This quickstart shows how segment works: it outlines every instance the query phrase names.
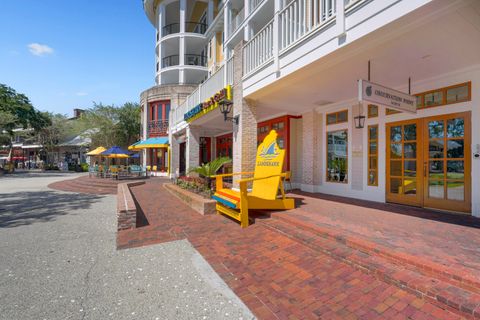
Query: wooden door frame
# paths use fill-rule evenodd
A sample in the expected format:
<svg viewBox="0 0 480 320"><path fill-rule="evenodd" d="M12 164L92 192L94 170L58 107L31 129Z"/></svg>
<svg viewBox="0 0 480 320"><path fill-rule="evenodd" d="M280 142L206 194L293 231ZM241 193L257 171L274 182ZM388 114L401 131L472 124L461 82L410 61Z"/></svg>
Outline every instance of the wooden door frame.
<svg viewBox="0 0 480 320"><path fill-rule="evenodd" d="M424 142L423 149L428 151L429 145L428 131L426 129L429 121L434 120L446 120L456 118L464 118L464 201L460 201L443 199L432 199L428 198L428 157L424 157L423 162L427 169L424 175L424 185L423 187L425 191L424 203L424 207L428 207L443 210L467 213L471 214L471 137L471 111L461 112L434 116L422 118L423 122L422 126L424 127L425 133L423 138ZM443 146L446 150L447 145ZM437 206L432 205L437 203Z"/></svg>
<svg viewBox="0 0 480 320"><path fill-rule="evenodd" d="M397 203L402 204L419 207L423 207L424 189L423 191L423 147L422 140L418 140L423 138L423 127L421 119L411 119L407 120L385 123L385 137L386 141L385 148L385 173L386 185L385 193L387 202ZM391 194L389 192L391 186L390 183L390 133L390 127L401 125L403 130L403 126L409 124L416 124L417 128L416 137L417 150L416 151L416 161L417 173L415 178L416 180L416 197L410 196ZM402 132L402 186L403 188L404 164L403 156L404 152L403 143L403 131ZM422 148L418 147L422 144ZM419 171L420 168L422 171Z"/></svg>
<svg viewBox="0 0 480 320"><path fill-rule="evenodd" d="M385 126L385 137L386 141L385 146L385 194L387 202L438 209L448 211L452 211L471 214L472 205L471 200L472 181L471 172L471 111L452 113L386 123ZM464 117L464 201L460 201L441 199L435 199L429 200L428 195L428 159L429 141L427 123L432 120L441 119L445 120ZM412 201L404 196L397 196L394 194L389 194L390 186L390 128L399 125L403 126L410 123L417 123L417 129L417 201ZM402 146L402 153L404 152Z"/></svg>

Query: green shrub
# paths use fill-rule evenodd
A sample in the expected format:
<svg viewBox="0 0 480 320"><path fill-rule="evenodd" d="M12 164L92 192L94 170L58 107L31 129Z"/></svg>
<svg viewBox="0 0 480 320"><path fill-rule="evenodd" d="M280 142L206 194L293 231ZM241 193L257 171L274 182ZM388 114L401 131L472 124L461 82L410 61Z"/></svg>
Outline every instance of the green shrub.
<svg viewBox="0 0 480 320"><path fill-rule="evenodd" d="M81 165L80 165L82 169L83 172L88 172L89 168L89 165L86 163L81 163Z"/></svg>

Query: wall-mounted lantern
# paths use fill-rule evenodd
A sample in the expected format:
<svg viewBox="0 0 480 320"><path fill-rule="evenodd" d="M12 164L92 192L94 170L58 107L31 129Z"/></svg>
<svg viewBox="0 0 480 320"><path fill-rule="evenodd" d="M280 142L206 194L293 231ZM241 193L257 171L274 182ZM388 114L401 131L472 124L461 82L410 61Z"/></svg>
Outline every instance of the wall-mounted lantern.
<svg viewBox="0 0 480 320"><path fill-rule="evenodd" d="M355 116L354 119L355 124L355 128L360 129L364 128L365 118L365 117L362 113L362 106L363 105L359 104L359 109L358 107L359 112L358 116Z"/></svg>
<svg viewBox="0 0 480 320"><path fill-rule="evenodd" d="M232 101L227 99L224 99L218 102L221 113L224 115L224 120L225 122L230 120L231 121L235 124L238 125L239 121L239 115L238 115L234 117L229 117L228 115L232 110L233 103Z"/></svg>

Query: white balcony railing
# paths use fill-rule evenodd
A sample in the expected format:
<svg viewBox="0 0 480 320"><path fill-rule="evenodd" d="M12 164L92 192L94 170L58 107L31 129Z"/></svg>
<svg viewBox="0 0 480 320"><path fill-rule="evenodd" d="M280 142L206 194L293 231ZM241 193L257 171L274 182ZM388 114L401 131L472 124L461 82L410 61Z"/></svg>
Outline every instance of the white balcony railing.
<svg viewBox="0 0 480 320"><path fill-rule="evenodd" d="M289 47L305 35L332 20L335 16L336 0L293 0L280 11L278 15L279 29L278 27L279 39L278 50L280 51ZM261 30L245 45L243 50L244 56L244 75L247 75L270 60L273 56L273 27L274 19L273 19ZM363 0L341 0L349 7Z"/></svg>
<svg viewBox="0 0 480 320"><path fill-rule="evenodd" d="M247 74L261 65L273 57L273 19L263 28L250 40L246 43L243 50L244 56L244 61L243 65L244 69L244 74Z"/></svg>
<svg viewBox="0 0 480 320"><path fill-rule="evenodd" d="M248 0L249 2L249 10L248 14L252 13L264 0Z"/></svg>
<svg viewBox="0 0 480 320"><path fill-rule="evenodd" d="M172 125L175 126L184 121L184 114L195 107L200 103L205 101L214 95L228 84L233 84L233 59L231 58L226 61L226 63L222 66L204 82L198 86L196 90L189 95L182 104L181 104L171 112L172 116L171 121ZM224 73L224 68L228 69Z"/></svg>
<svg viewBox="0 0 480 320"><path fill-rule="evenodd" d="M225 65L226 69L226 85L233 85L233 78L234 68L233 61L233 57L231 57L226 61Z"/></svg>
<svg viewBox="0 0 480 320"><path fill-rule="evenodd" d="M245 11L243 7L238 13L237 15L236 15L232 18L231 27L229 28L230 32L229 37L235 33L235 32L240 26L243 22L245 17Z"/></svg>
<svg viewBox="0 0 480 320"><path fill-rule="evenodd" d="M335 13L335 0L294 0L279 12L280 28L280 44L279 49L281 50L289 46L311 30L323 24L332 18ZM348 2L352 2L356 0L351 0Z"/></svg>

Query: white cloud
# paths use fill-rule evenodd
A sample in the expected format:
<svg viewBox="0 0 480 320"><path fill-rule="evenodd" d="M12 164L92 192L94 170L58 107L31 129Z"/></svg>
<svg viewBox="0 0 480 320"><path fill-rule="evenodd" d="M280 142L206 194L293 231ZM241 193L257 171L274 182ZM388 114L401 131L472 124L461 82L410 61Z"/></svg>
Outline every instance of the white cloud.
<svg viewBox="0 0 480 320"><path fill-rule="evenodd" d="M53 54L54 50L50 47L46 45L37 43L32 43L28 45L28 47L31 54L38 56L42 56L50 54Z"/></svg>
<svg viewBox="0 0 480 320"><path fill-rule="evenodd" d="M79 96L86 96L89 94L86 92L77 92L76 95Z"/></svg>

